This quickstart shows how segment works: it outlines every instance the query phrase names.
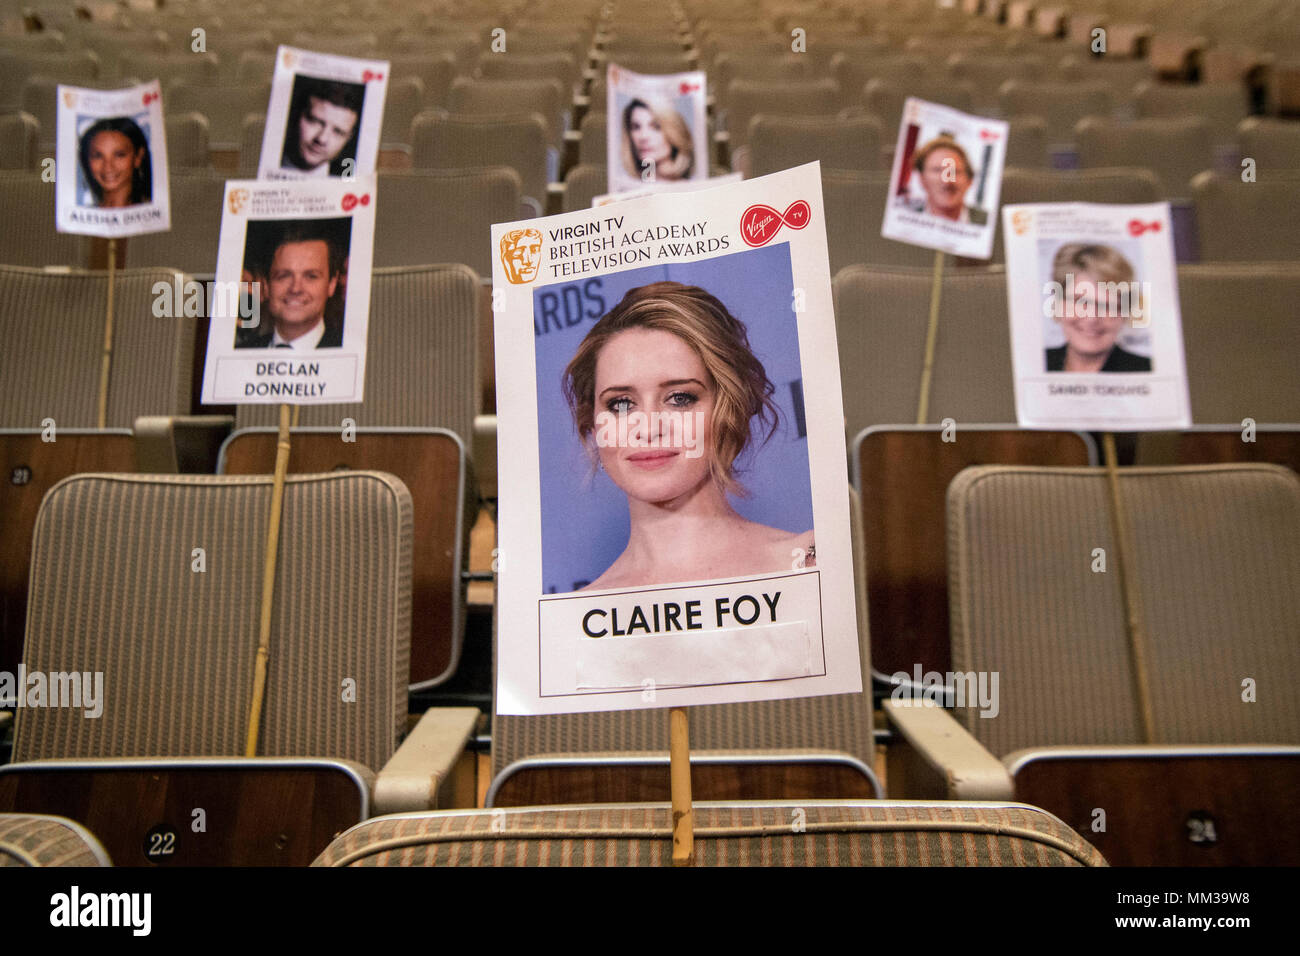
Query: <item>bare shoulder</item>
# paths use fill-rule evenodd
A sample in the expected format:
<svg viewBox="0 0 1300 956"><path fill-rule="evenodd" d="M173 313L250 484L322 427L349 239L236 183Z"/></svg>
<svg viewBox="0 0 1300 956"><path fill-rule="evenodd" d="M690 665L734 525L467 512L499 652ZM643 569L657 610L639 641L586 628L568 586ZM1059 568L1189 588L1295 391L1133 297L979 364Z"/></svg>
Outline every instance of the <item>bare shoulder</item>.
<svg viewBox="0 0 1300 956"><path fill-rule="evenodd" d="M813 566L815 562L814 534L812 530L793 534L783 529L755 524L755 540L761 542L762 551L767 555L772 566L792 569Z"/></svg>

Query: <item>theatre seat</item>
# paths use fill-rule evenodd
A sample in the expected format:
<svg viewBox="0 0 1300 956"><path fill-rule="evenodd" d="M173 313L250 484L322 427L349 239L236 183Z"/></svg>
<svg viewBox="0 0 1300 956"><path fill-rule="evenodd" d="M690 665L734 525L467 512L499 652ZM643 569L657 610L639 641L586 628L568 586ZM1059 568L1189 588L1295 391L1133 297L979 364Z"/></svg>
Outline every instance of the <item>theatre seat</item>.
<svg viewBox="0 0 1300 956"><path fill-rule="evenodd" d="M1000 681L991 709L966 698L951 712L906 697L884 701L884 711L901 736L891 748L890 781L895 796L1028 800L1058 814L1117 864L1208 865L1294 864L1300 861L1300 827L1287 809L1300 782L1300 703L1285 688L1300 668L1300 476L1278 466L1254 464L1122 469L1118 478L1134 549L1123 557L1139 597L1153 736L1144 740L1137 670L1132 662L1104 470L987 466L964 470L951 484L948 495L953 672ZM1105 551L1106 571L1098 573L1096 548Z"/></svg>
<svg viewBox="0 0 1300 956"><path fill-rule="evenodd" d="M378 471L289 476L285 487L258 758L242 759L249 722L271 478L92 474L67 479L46 494L35 532L25 663L28 674L81 674L81 682L65 681L61 705L19 707L14 728L13 763L0 769L0 811L57 813L75 818L99 834L119 865L148 864L145 835L164 821L176 832L173 863L307 863L332 835L371 813L434 807L453 799L453 770L479 713L467 708L430 709L406 737L410 602L411 500L402 482ZM189 827L194 807L210 815L206 832Z"/></svg>
<svg viewBox="0 0 1300 956"><path fill-rule="evenodd" d="M1098 851L1047 812L1025 805L969 802L911 803L810 800L775 802L698 802L693 805L695 866L795 866L799 867L902 866L1106 866ZM672 866L671 808L661 803L595 807L555 807L407 814L376 818L341 834L314 862L312 866Z"/></svg>
<svg viewBox="0 0 1300 956"><path fill-rule="evenodd" d="M866 571L858 586L866 589L873 668L877 688L892 688L894 675L904 673L912 681L917 671L945 673L951 669L948 597L948 563L945 515L948 484L965 468L977 465L1087 466L1098 461L1091 438L1083 433L1019 429L1013 425L991 425L960 422L949 431L938 425L876 425L859 432L850 446L854 482L863 503L862 514Z"/></svg>
<svg viewBox="0 0 1300 956"><path fill-rule="evenodd" d="M112 865L107 853L97 838L84 827L69 819L49 815L0 813L0 867L104 867Z"/></svg>
<svg viewBox="0 0 1300 956"><path fill-rule="evenodd" d="M178 276L163 270L122 270L115 278L114 352L110 371L105 429L96 428L107 297L107 274L80 270L58 273L15 267L0 267L0 338L7 344L0 352L0 539L6 544L0 551L0 671L11 671L20 659L26 613L32 531L43 495L68 475L86 471L136 471L139 450L131 429L139 415L176 415L188 410L193 319L156 317L152 310L155 284L162 281L171 289Z"/></svg>
<svg viewBox="0 0 1300 956"><path fill-rule="evenodd" d="M851 436L873 425L916 422L933 270L854 265L836 274L833 286L847 434ZM929 425L950 418L960 423L1000 423L1016 421L1006 307L1006 279L1002 269L949 268L943 278L938 329L927 416ZM922 249L931 259L935 253Z"/></svg>

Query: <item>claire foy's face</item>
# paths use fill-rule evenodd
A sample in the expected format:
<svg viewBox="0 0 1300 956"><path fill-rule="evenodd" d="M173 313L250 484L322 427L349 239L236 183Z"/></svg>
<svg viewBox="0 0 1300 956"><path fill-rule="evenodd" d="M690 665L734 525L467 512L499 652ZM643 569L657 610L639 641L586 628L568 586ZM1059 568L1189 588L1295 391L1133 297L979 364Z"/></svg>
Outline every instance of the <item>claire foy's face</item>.
<svg viewBox="0 0 1300 956"><path fill-rule="evenodd" d="M632 328L616 334L601 348L596 361L594 409L597 421L596 439L602 467L629 498L654 504L671 502L710 480L711 423L716 400L715 385L696 350L675 334L658 329ZM613 428L600 428L626 416L627 424L615 441Z"/></svg>
<svg viewBox="0 0 1300 956"><path fill-rule="evenodd" d="M1112 350L1125 320L1123 311L1107 292L1105 283L1100 283L1097 276L1084 270L1074 273L1074 299L1063 301L1063 313L1060 321L1069 349L1082 356L1104 356Z"/></svg>
<svg viewBox="0 0 1300 956"><path fill-rule="evenodd" d="M91 173L102 191L106 202L116 198L119 193L129 194L135 170L141 165L144 151L135 149L130 140L125 134L110 130L104 130L95 135L89 147L89 165Z"/></svg>

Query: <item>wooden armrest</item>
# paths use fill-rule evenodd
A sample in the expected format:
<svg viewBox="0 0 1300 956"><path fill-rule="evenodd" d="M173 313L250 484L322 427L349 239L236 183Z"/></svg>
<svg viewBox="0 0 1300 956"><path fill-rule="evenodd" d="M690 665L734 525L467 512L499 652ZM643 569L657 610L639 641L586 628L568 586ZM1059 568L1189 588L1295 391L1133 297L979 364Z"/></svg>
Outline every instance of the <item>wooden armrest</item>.
<svg viewBox="0 0 1300 956"><path fill-rule="evenodd" d="M1012 779L1004 765L955 720L950 713L931 702L923 700L884 700L881 709L902 738L891 747L890 771L887 778L891 795L899 795L894 783L896 770L903 776L909 796L919 796L912 791L918 788L941 791L929 795L939 799L983 800L1004 800L1013 798L1014 788Z"/></svg>
<svg viewBox="0 0 1300 956"><path fill-rule="evenodd" d="M388 762L379 772L373 791L373 812L377 815L439 808L440 796L475 729L480 713L476 708L431 708L425 713Z"/></svg>

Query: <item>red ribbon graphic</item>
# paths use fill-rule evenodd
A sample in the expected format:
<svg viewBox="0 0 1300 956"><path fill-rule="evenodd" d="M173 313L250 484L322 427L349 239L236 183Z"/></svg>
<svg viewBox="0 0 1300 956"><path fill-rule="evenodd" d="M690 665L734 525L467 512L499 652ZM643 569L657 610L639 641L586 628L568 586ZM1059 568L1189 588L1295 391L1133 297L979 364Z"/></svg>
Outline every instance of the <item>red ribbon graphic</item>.
<svg viewBox="0 0 1300 956"><path fill-rule="evenodd" d="M783 225L796 230L804 228L810 222L811 208L806 200L796 200L782 213L765 204L755 204L746 209L741 218L740 227L742 240L751 247L758 247L764 245L775 237Z"/></svg>
<svg viewBox="0 0 1300 956"><path fill-rule="evenodd" d="M1158 220L1146 224L1136 218L1128 222L1128 230L1132 236L1136 237L1141 236L1145 231L1159 232L1161 228L1161 224Z"/></svg>

